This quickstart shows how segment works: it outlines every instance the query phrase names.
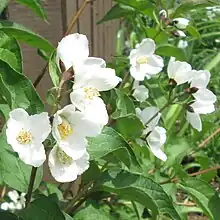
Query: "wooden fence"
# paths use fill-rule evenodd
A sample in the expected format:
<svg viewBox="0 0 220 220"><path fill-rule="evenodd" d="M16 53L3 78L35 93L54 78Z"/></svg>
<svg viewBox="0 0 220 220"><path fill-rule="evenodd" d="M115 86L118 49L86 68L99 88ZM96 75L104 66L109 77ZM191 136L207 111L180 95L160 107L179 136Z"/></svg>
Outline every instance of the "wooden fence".
<svg viewBox="0 0 220 220"><path fill-rule="evenodd" d="M29 9L16 3L15 1L11 1L9 5L9 17L10 19L27 27L40 34L50 41L51 41L54 46L57 46L57 42L61 39L72 18L84 0L44 0L44 4L48 15L48 19L49 23L44 22L39 18ZM110 61L115 51L115 43L116 35L119 24L117 21L108 22L100 25L96 25L97 21L101 19L106 12L113 6L113 0L96 0L88 4L74 27L72 32L80 32L78 33L86 34L90 42L90 55L102 57L108 61ZM36 49L22 43L24 62L24 72L33 82L42 71L42 70L45 65L45 61L36 54ZM48 75L46 75L39 85L37 89L44 101L47 89L52 86L51 81Z"/></svg>

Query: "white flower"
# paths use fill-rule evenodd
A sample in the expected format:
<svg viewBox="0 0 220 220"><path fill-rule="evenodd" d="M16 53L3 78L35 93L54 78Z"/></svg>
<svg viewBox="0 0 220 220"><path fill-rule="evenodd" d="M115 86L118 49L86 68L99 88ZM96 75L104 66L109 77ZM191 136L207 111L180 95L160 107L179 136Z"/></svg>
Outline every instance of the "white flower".
<svg viewBox="0 0 220 220"><path fill-rule="evenodd" d="M186 114L186 118L188 122L192 125L192 127L200 132L202 129L202 124L200 116L198 113L194 113L194 112L187 111Z"/></svg>
<svg viewBox="0 0 220 220"><path fill-rule="evenodd" d="M85 61L81 68L76 69L75 76L75 80L72 93L70 95L71 102L81 111L86 115L92 119L90 120L94 120L98 123L103 126L108 123L108 116L107 112L106 107L103 101L100 97L100 93L99 92L103 91L107 91L116 87L121 80L121 78L117 77L114 70L110 68L106 68L102 67L101 62L93 62L91 58L89 62Z"/></svg>
<svg viewBox="0 0 220 220"><path fill-rule="evenodd" d="M167 18L167 14L166 10L162 9L164 10L160 10L159 14L161 18L162 16L163 20L165 18Z"/></svg>
<svg viewBox="0 0 220 220"><path fill-rule="evenodd" d="M194 77L192 79L190 87L192 88L196 88L197 90L196 92L192 94L196 101L201 102L212 104L216 102L216 96L213 92L206 88L207 84L208 85L210 78L210 72L205 70L201 70L199 71L193 70L192 72Z"/></svg>
<svg viewBox="0 0 220 220"><path fill-rule="evenodd" d="M173 25L179 29L184 29L188 26L189 22L189 20L184 18L176 18L174 19L173 20Z"/></svg>
<svg viewBox="0 0 220 220"><path fill-rule="evenodd" d="M15 190L11 191L8 192L8 197L14 202L16 203L18 201L19 197L19 195L17 191Z"/></svg>
<svg viewBox="0 0 220 220"><path fill-rule="evenodd" d="M137 48L132 50L129 57L131 66L130 69L130 73L134 78L135 80L139 81L143 81L146 76L147 79L151 78L151 76L156 74L160 72L162 69L164 65L162 57L159 56L154 54L155 48L155 44L153 40L148 38L149 39L143 39L141 43L135 46Z"/></svg>
<svg viewBox="0 0 220 220"><path fill-rule="evenodd" d="M133 87L134 89L134 90L133 94L132 94L134 98L138 101L142 102L146 100L149 96L149 92L148 88L147 88L143 85L139 85L139 83ZM137 80L136 82L138 82Z"/></svg>
<svg viewBox="0 0 220 220"><path fill-rule="evenodd" d="M178 48L184 49L184 48L188 47L188 42L183 40L180 40L178 44Z"/></svg>
<svg viewBox="0 0 220 220"><path fill-rule="evenodd" d="M61 182L71 182L77 179L77 176L80 175L89 168L89 155L86 151L80 158L76 159L73 158L67 155L62 149L57 146L55 146L51 151L49 155L49 167L52 175L55 179L56 181Z"/></svg>
<svg viewBox="0 0 220 220"><path fill-rule="evenodd" d="M9 210L10 204L6 202L5 202L1 204L1 209L7 211L5 210Z"/></svg>
<svg viewBox="0 0 220 220"><path fill-rule="evenodd" d="M188 107L192 110L188 111L187 110L186 117L187 121L191 124L193 128L194 128L200 132L202 129L202 124L199 113L200 114L207 114L211 113L215 111L215 107L213 103L203 102L199 101L195 101Z"/></svg>
<svg viewBox="0 0 220 220"><path fill-rule="evenodd" d="M68 70L70 67L75 66L81 65L81 64L89 55L89 51L88 40L86 36L82 34L76 33L65 36L59 43L57 49L57 55L56 59L57 63L57 66L60 67L60 60L62 61L64 65L66 70Z"/></svg>
<svg viewBox="0 0 220 220"><path fill-rule="evenodd" d="M147 126L151 130L155 127L156 127L160 119L161 115L162 114L157 112L159 112L159 109L157 107L151 106L153 107L148 107L142 110L140 108L136 108L136 113L138 117L139 117L143 124ZM158 115L152 120L148 123L148 121L156 114ZM146 124L147 123L149 124Z"/></svg>
<svg viewBox="0 0 220 220"><path fill-rule="evenodd" d="M40 114L37 114L30 116L28 114L24 109L18 108L9 113L9 119L7 123L7 127L6 131L7 141L12 147L13 150L18 153L19 157L25 163L37 167L41 166L46 159L45 151L42 142L46 139L50 132L51 128L49 120L48 113L44 112Z"/></svg>
<svg viewBox="0 0 220 220"><path fill-rule="evenodd" d="M98 124L93 121L92 121L85 117L85 114L75 109L74 105L71 104L66 106L62 109L58 111L57 112L54 116L52 129L52 133L54 137L58 143L59 147L69 155L75 160L81 157L85 154L86 150L87 140L84 138L88 137L92 137L97 135L101 133L101 131L102 127Z"/></svg>
<svg viewBox="0 0 220 220"><path fill-rule="evenodd" d="M164 128L157 126L156 126L147 137L146 139L148 144L150 148L150 149L155 156L163 161L165 161L167 160L167 156L166 155L161 149L161 148L164 144L166 141L166 130Z"/></svg>
<svg viewBox="0 0 220 220"><path fill-rule="evenodd" d="M180 40L178 44L179 49L180 48L184 48L188 46L188 45L187 41ZM186 37L186 35L183 31L179 30L178 29L175 33L175 36L182 37ZM184 47L180 47L179 44L180 46L180 42L184 42L184 45L187 45Z"/></svg>
<svg viewBox="0 0 220 220"><path fill-rule="evenodd" d="M186 62L176 61L175 62L175 58L172 57L169 62L167 70L169 78L174 80L177 84L178 85L185 83L191 80L192 76L192 69L191 65Z"/></svg>

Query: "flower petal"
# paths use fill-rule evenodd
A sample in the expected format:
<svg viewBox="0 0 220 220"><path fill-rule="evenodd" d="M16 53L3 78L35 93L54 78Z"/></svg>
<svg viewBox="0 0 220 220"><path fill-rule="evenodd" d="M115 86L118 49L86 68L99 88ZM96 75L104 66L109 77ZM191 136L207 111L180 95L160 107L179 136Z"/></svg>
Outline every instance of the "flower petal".
<svg viewBox="0 0 220 220"><path fill-rule="evenodd" d="M199 71L193 70L192 73L193 73L193 77L191 83L191 89L192 87L201 88L206 88L206 87L208 84L210 80L210 76L211 76L209 71L205 70L201 70Z"/></svg>
<svg viewBox="0 0 220 220"><path fill-rule="evenodd" d="M215 107L214 104L210 103L206 103L198 101L195 101L194 103L190 105L193 109L195 113L202 114L207 114L211 113L215 111Z"/></svg>
<svg viewBox="0 0 220 220"><path fill-rule="evenodd" d="M37 167L41 166L44 162L46 160L46 156L43 144L41 143L33 143L31 146L27 147L25 147L18 152L19 158L25 163L32 166Z"/></svg>
<svg viewBox="0 0 220 220"><path fill-rule="evenodd" d="M165 153L159 148L160 149L156 148L150 148L152 153L159 159L165 162L167 159L167 157Z"/></svg>
<svg viewBox="0 0 220 220"><path fill-rule="evenodd" d="M148 107L144 109L141 113L137 114L137 116L141 119L144 124L146 124L156 113L157 115L152 121L147 124L148 127L153 128L157 125L160 119L161 115L162 114L158 113L159 111L160 110L156 107L151 106L153 107Z"/></svg>
<svg viewBox="0 0 220 220"><path fill-rule="evenodd" d="M87 86L91 86L95 88L99 91L107 91L116 87L121 80L121 78L116 76L115 70L110 68L93 68L95 69L91 69L86 79L86 83L85 83Z"/></svg>
<svg viewBox="0 0 220 220"><path fill-rule="evenodd" d="M74 65L75 66L79 65L85 59L89 56L89 53L88 40L86 36L81 34L76 33L68 35L61 40L58 45L57 50L57 63L58 67L60 66L59 63L59 59L63 62L66 69L66 70L70 68L70 67Z"/></svg>
<svg viewBox="0 0 220 220"><path fill-rule="evenodd" d="M152 75L154 75L158 73L163 69L164 63L162 57L161 57L157 55L153 55L148 57L147 58L147 62L148 63L144 64L146 70L145 73Z"/></svg>
<svg viewBox="0 0 220 220"><path fill-rule="evenodd" d="M189 24L189 20L184 18L176 18L172 20L174 21L173 22L174 26L178 28L179 29L185 29L188 25Z"/></svg>
<svg viewBox="0 0 220 220"><path fill-rule="evenodd" d="M200 117L198 113L192 113L188 111L186 113L186 117L187 121L191 124L192 127L200 132L202 129L202 123Z"/></svg>
<svg viewBox="0 0 220 220"><path fill-rule="evenodd" d="M147 39L143 39L141 43L137 45L139 46L136 47L137 51L137 54L140 55L148 55L148 56L153 54L155 50L156 45L155 44L153 40L149 38L145 38Z"/></svg>
<svg viewBox="0 0 220 220"><path fill-rule="evenodd" d="M217 99L215 94L211 91L210 90L205 88L202 88L200 89L195 93L193 95L196 100L207 103L215 103Z"/></svg>
<svg viewBox="0 0 220 220"><path fill-rule="evenodd" d="M30 116L31 132L32 136L39 142L43 142L48 136L51 131L51 127L49 119L48 113L44 112L40 114L36 114L32 116Z"/></svg>
<svg viewBox="0 0 220 220"><path fill-rule="evenodd" d="M149 96L149 90L143 85L139 85L141 86L137 86L133 93L133 95L135 98L137 100L141 102L145 101Z"/></svg>
<svg viewBox="0 0 220 220"><path fill-rule="evenodd" d="M143 71L142 73L139 66L131 66L130 69L130 73L133 78L137 81L143 81L145 77L145 73Z"/></svg>
<svg viewBox="0 0 220 220"><path fill-rule="evenodd" d="M58 147L56 145L51 151L49 155L49 166L52 176L59 182L71 182L78 178L77 177L77 176L82 174L83 172L89 168L89 160L88 162L89 157L87 153L85 151L85 153L82 157L77 160L71 160L73 161L69 164L67 164L61 163L57 155L57 151Z"/></svg>

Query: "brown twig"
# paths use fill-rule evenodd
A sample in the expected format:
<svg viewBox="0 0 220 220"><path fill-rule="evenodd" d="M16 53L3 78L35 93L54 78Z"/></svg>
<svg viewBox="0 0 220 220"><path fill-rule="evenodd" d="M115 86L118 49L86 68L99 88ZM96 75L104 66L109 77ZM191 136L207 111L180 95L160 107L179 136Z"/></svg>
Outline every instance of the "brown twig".
<svg viewBox="0 0 220 220"><path fill-rule="evenodd" d="M47 71L48 65L48 63L46 63L46 64L42 71L40 75L39 74L36 80L35 80L33 84L35 88L36 88L44 76Z"/></svg>
<svg viewBox="0 0 220 220"><path fill-rule="evenodd" d="M215 166L217 167L214 167L203 170L190 174L188 175L191 177L197 176L203 174L208 173L208 172L220 169L220 166ZM180 179L177 177L172 179L170 179L159 183L161 184L161 185L174 182L178 181Z"/></svg>
<svg viewBox="0 0 220 220"><path fill-rule="evenodd" d="M67 188L64 193L63 195L64 199L66 199L69 193L69 192L71 189L74 182L70 182L67 187Z"/></svg>
<svg viewBox="0 0 220 220"><path fill-rule="evenodd" d="M91 0L84 0L84 1L81 5L79 9L75 15L73 16L70 24L68 29L67 30L65 34L65 36L69 34L71 31L77 20L80 16L84 10L87 4L91 2Z"/></svg>
<svg viewBox="0 0 220 220"><path fill-rule="evenodd" d="M196 206L196 203L190 202L186 203L176 203L177 205L182 206L191 207Z"/></svg>
<svg viewBox="0 0 220 220"><path fill-rule="evenodd" d="M6 191L6 186L4 186L1 193L1 197L0 198L3 199L5 195Z"/></svg>
<svg viewBox="0 0 220 220"><path fill-rule="evenodd" d="M205 146L209 141L219 133L220 133L220 128L217 128L219 129L215 129L217 130L213 133L201 143L200 143L198 147L201 148Z"/></svg>

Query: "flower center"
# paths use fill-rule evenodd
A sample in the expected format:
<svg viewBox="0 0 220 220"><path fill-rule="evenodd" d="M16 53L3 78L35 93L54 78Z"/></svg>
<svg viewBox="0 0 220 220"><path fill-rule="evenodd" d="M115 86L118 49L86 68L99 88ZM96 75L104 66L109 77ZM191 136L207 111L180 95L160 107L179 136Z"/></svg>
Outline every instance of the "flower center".
<svg viewBox="0 0 220 220"><path fill-rule="evenodd" d="M85 98L91 100L95 97L101 96L100 95L100 94L96 88L92 87L85 87L84 90L85 94Z"/></svg>
<svg viewBox="0 0 220 220"><path fill-rule="evenodd" d="M146 64L148 60L146 56L143 55L138 57L136 62L138 63L136 64Z"/></svg>
<svg viewBox="0 0 220 220"><path fill-rule="evenodd" d="M67 165L65 164L70 165L72 162L72 158L69 156L62 150L58 147L57 150L57 156L59 160L61 163Z"/></svg>
<svg viewBox="0 0 220 220"><path fill-rule="evenodd" d="M21 144L29 144L31 142L32 138L32 134L30 132L26 131L23 129L22 129L18 134L16 138L17 141Z"/></svg>
<svg viewBox="0 0 220 220"><path fill-rule="evenodd" d="M69 122L63 119L62 123L57 126L57 128L59 132L61 139L62 140L68 139L66 138L71 135L73 133L73 129Z"/></svg>

